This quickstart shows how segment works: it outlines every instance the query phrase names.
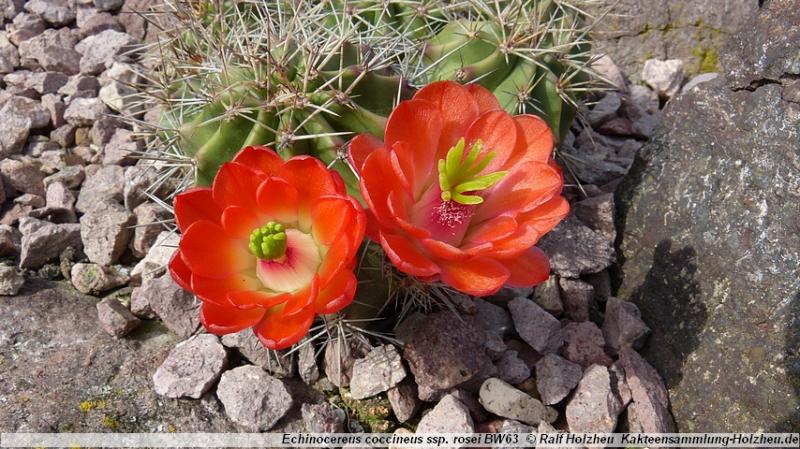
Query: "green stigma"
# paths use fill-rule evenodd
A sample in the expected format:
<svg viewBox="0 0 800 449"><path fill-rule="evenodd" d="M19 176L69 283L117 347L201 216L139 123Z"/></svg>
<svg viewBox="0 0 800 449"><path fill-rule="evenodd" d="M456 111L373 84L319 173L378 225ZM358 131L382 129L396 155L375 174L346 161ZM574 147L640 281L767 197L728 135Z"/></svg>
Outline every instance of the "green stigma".
<svg viewBox="0 0 800 449"><path fill-rule="evenodd" d="M283 257L286 251L287 243L287 238L285 228L282 224L271 221L265 225L256 229L250 234L249 248L252 254L260 259L267 260L274 260Z"/></svg>
<svg viewBox="0 0 800 449"><path fill-rule="evenodd" d="M464 157L465 139L461 138L455 146L448 150L446 158L438 161L439 184L442 192L441 199L446 202L451 201L466 205L474 205L481 204L484 200L481 196L474 194L465 194L469 192L475 192L489 188L501 180L507 174L506 170L478 176L489 164L497 154L492 151L479 158L479 154L483 148L481 140L475 141L465 159Z"/></svg>

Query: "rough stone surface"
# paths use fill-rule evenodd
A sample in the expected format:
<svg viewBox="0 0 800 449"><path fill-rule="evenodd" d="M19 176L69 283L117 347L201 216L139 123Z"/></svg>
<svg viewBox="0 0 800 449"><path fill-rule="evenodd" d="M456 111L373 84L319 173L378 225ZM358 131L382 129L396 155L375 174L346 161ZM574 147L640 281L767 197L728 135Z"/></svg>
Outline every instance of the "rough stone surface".
<svg viewBox="0 0 800 449"><path fill-rule="evenodd" d="M436 406L421 418L416 430L416 433L422 434L427 433L472 433L474 430L474 424L467 407L452 395L446 395L438 402Z"/></svg>
<svg viewBox="0 0 800 449"><path fill-rule="evenodd" d="M78 263L71 267L71 274L70 278L72 283L79 292L86 294L97 294L126 284L130 278L127 272L122 270L118 266L106 267L91 263Z"/></svg>
<svg viewBox="0 0 800 449"><path fill-rule="evenodd" d="M259 367L251 365L245 365L226 372L222 375L217 390L217 395L225 408L225 412L231 420L246 430L254 432L262 432L271 429L289 410L293 403L292 397L282 382L268 374Z"/></svg>
<svg viewBox="0 0 800 449"><path fill-rule="evenodd" d="M549 352L555 352L561 347L563 340L560 323L557 319L548 313L534 302L526 298L516 298L509 303L509 307L517 332L522 339L538 352L542 354Z"/></svg>
<svg viewBox="0 0 800 449"><path fill-rule="evenodd" d="M344 433L344 423L346 416L345 411L327 402L319 404L302 404L301 411L307 433Z"/></svg>
<svg viewBox="0 0 800 449"><path fill-rule="evenodd" d="M78 126L91 126L97 120L110 111L99 98L76 98L70 102L64 113L64 119L69 123Z"/></svg>
<svg viewBox="0 0 800 449"><path fill-rule="evenodd" d="M387 397L391 405L393 413L399 422L403 423L414 417L421 404L415 383L412 381L406 381L387 391Z"/></svg>
<svg viewBox="0 0 800 449"><path fill-rule="evenodd" d="M631 348L624 348L620 353L620 363L624 371L626 383L630 390L632 402L628 408L628 422L631 432L671 433L676 431L675 421L670 413L669 396L661 377L649 363Z"/></svg>
<svg viewBox="0 0 800 449"><path fill-rule="evenodd" d="M104 148L103 165L132 165L135 161L135 157L144 149L144 143L140 140L134 138L132 131L124 129L118 129Z"/></svg>
<svg viewBox="0 0 800 449"><path fill-rule="evenodd" d="M544 405L538 400L497 378L490 378L485 381L480 388L479 397L480 402L486 410L499 416L520 421L530 425L537 425L540 421L555 422L558 413L553 409Z"/></svg>
<svg viewBox="0 0 800 449"><path fill-rule="evenodd" d="M92 209L80 218L81 234L85 253L90 261L106 267L116 262L126 249L133 233L132 227L135 223L135 216L117 203L109 202Z"/></svg>
<svg viewBox="0 0 800 449"><path fill-rule="evenodd" d="M338 387L345 387L349 385L352 376L353 368L356 358L362 357L366 354L366 350L360 342L354 339L348 339L346 343L343 339L336 338L328 342L325 347L323 362L323 369L326 375L331 382Z"/></svg>
<svg viewBox="0 0 800 449"><path fill-rule="evenodd" d="M286 355L266 349L254 333L250 327L239 332L223 336L221 340L224 345L228 347L235 348L249 361L265 370L272 375L279 378L287 378L292 377L295 373L294 365L295 363L295 358L294 354Z"/></svg>
<svg viewBox="0 0 800 449"><path fill-rule="evenodd" d="M373 349L363 358L357 359L354 363L350 386L351 394L354 399L363 399L374 396L395 386L403 380L407 374L400 355L394 345L383 345Z"/></svg>
<svg viewBox="0 0 800 449"><path fill-rule="evenodd" d="M555 276L550 276L548 280L536 286L533 297L533 300L542 308L549 313L558 318L563 312L563 305L560 294L560 290L558 284L558 278Z"/></svg>
<svg viewBox="0 0 800 449"><path fill-rule="evenodd" d="M587 274L599 272L611 265L615 259L614 242L606 236L593 230L582 223L578 219L571 215L543 237L538 246L549 256L552 270L560 276L576 278L583 274Z"/></svg>
<svg viewBox="0 0 800 449"><path fill-rule="evenodd" d="M85 213L97 207L101 206L109 200L122 203L123 199L123 187L120 182L124 175L124 167L112 166L91 165L85 168L85 181L83 186L79 193L75 208L80 212Z"/></svg>
<svg viewBox="0 0 800 449"><path fill-rule="evenodd" d="M102 328L111 335L118 338L125 336L140 326L141 321L114 297L107 297L98 303L96 307L97 308L98 320Z"/></svg>
<svg viewBox="0 0 800 449"><path fill-rule="evenodd" d="M31 38L19 43L19 51L21 63L27 67L32 66L39 66L45 70L59 72L67 74L75 74L79 72L80 54L75 51L76 39L67 27L58 29L47 29ZM15 37L12 33L10 37Z"/></svg>
<svg viewBox="0 0 800 449"><path fill-rule="evenodd" d="M418 385L420 400L432 401L442 397L448 390L471 381L480 381L496 370L489 356L485 345L486 335L482 328L471 324L471 321L461 321L449 311L443 311L426 316L416 327L406 343L403 355Z"/></svg>
<svg viewBox="0 0 800 449"><path fill-rule="evenodd" d="M20 222L20 230L22 234L21 242L20 263L20 268L37 268L52 259L58 256L68 247L82 249L82 244L80 236L80 224L54 224L32 218L22 218Z"/></svg>
<svg viewBox="0 0 800 449"><path fill-rule="evenodd" d="M298 373L301 379L307 384L311 385L319 379L320 375L316 359L316 350L313 345L307 344L301 346L300 350L298 351L297 364Z"/></svg>
<svg viewBox="0 0 800 449"><path fill-rule="evenodd" d="M129 245L135 257L144 258L156 242L159 235L164 229L163 222L169 218L168 211L164 207L154 203L145 203L136 207L133 211L135 217L136 227L133 231L133 236Z"/></svg>
<svg viewBox="0 0 800 449"><path fill-rule="evenodd" d="M562 354L566 359L585 367L594 364L610 365L613 361L604 351L605 344L602 331L592 322L587 321L578 323L568 323L563 329L564 341L564 345L562 349Z"/></svg>
<svg viewBox="0 0 800 449"><path fill-rule="evenodd" d="M164 432L170 424L178 432L229 432L237 430L225 416L221 405L211 398L195 401L168 400L156 394L153 388L152 375L176 343L174 337L156 322L147 323L124 339L116 339L104 332L97 321L95 299L78 294L69 283L32 280L16 296L0 301L0 313L4 318L0 323L0 403L16 405L0 407L0 432L109 432L109 425L114 425L117 432Z"/></svg>
<svg viewBox="0 0 800 449"><path fill-rule="evenodd" d="M216 336L208 334L200 334L180 343L172 350L153 376L153 381L156 393L171 398L187 397L197 399L211 389L227 366L227 354L223 346Z"/></svg>
<svg viewBox="0 0 800 449"><path fill-rule="evenodd" d="M131 49L136 43L132 36L126 33L109 29L88 37L76 45L75 49L82 55L80 61L80 71L84 74L97 74L110 67L119 55Z"/></svg>
<svg viewBox="0 0 800 449"><path fill-rule="evenodd" d="M166 271L166 267L174 253L179 243L180 238L177 233L169 231L162 231L157 237L155 242L144 258L136 264L131 272L131 277L138 282L143 282L158 277Z"/></svg>
<svg viewBox="0 0 800 449"><path fill-rule="evenodd" d="M199 303L191 293L185 291L174 282L168 273L163 276L145 281L136 293L139 295L143 295L151 310L162 320L166 327L180 337L185 338L193 334L199 325Z"/></svg>
<svg viewBox="0 0 800 449"><path fill-rule="evenodd" d="M23 159L21 160L11 159L0 160L0 175L3 180L3 184L11 187L20 192L28 193L42 197L45 196L45 192L43 183L44 175L39 168L39 165L30 159Z"/></svg>
<svg viewBox="0 0 800 449"><path fill-rule="evenodd" d="M577 385L581 378L583 370L580 365L571 362L555 354L546 354L536 365L536 371L537 389L544 404L551 405L558 403L568 395Z"/></svg>
<svg viewBox="0 0 800 449"><path fill-rule="evenodd" d="M590 311L594 305L594 289L591 284L579 280L563 278L558 281L562 291L562 298L564 305L564 316L575 322L589 321Z"/></svg>
<svg viewBox="0 0 800 449"><path fill-rule="evenodd" d="M16 295L25 283L24 277L17 271L16 267L0 264L0 296L9 296Z"/></svg>
<svg viewBox="0 0 800 449"><path fill-rule="evenodd" d="M660 96L666 98L670 98L676 94L680 89L684 78L683 69L684 64L682 60L678 59L663 60L649 59L644 64L642 71L642 80L652 88Z"/></svg>
<svg viewBox="0 0 800 449"><path fill-rule="evenodd" d="M76 16L74 7L66 0L28 0L25 5L25 9L29 12L36 14L55 27L66 25L75 20Z"/></svg>
<svg viewBox="0 0 800 449"><path fill-rule="evenodd" d="M616 298L611 297L607 300L604 320L602 329L607 351L612 355L616 355L622 347L630 346L637 349L641 348L650 331L649 327L641 320L641 315L638 308L632 302L620 300Z"/></svg>
<svg viewBox="0 0 800 449"><path fill-rule="evenodd" d="M578 433L606 433L613 432L617 426L618 417L623 409L621 400L615 392L612 386L612 380L607 367L600 365L592 365L584 373L573 396L569 401L566 408L566 417L570 432Z"/></svg>
<svg viewBox="0 0 800 449"><path fill-rule="evenodd" d="M503 380L511 384L516 384L522 382L531 376L531 371L526 362L522 359L521 359L516 350L509 350L504 352L501 358L496 363L498 371L498 377Z"/></svg>
<svg viewBox="0 0 800 449"><path fill-rule="evenodd" d="M637 83L645 61L652 58L663 59L672 58L686 61L686 72L692 74L715 70L720 51L729 35L744 27L745 22L759 7L760 2L747 0L707 0L702 2L633 0L605 0L596 6L597 12L614 4L615 10L601 21L594 34L593 45L599 51L606 51L633 81Z"/></svg>
<svg viewBox="0 0 800 449"><path fill-rule="evenodd" d="M800 104L790 101L792 80L800 74L800 34L796 25L800 18L796 1L772 0L732 39L721 56L723 77L703 84L674 99L666 109L658 137L642 150L631 172L619 188L617 201L620 216L622 267L619 299L634 301L641 311L643 320L653 330L642 353L663 376L669 388L672 407L679 430L728 432L751 427L785 432L800 427L800 389L796 380L800 375L800 277L800 236L796 225L800 210L800 133Z"/></svg>
<svg viewBox="0 0 800 449"><path fill-rule="evenodd" d="M20 243L21 236L18 230L8 225L0 225L0 257L8 257L17 255L19 252L21 241Z"/></svg>

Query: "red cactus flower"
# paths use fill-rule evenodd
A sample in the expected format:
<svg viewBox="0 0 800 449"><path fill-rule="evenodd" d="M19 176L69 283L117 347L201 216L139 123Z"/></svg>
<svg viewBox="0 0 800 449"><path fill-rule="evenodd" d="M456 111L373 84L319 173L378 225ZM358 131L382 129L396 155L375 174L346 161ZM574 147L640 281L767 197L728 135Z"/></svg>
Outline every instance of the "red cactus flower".
<svg viewBox="0 0 800 449"><path fill-rule="evenodd" d="M194 188L180 194L174 200L175 219L182 235L179 247L169 264L170 273L178 284L191 291L202 301L201 320L208 331L219 335L237 332L250 326L266 348L284 349L299 341L308 331L315 315L336 312L352 302L357 281L352 271L357 251L363 239L366 221L364 211L356 200L346 195L342 178L313 157L300 156L284 161L270 149L263 147L247 147L218 171L211 188Z"/></svg>
<svg viewBox="0 0 800 449"><path fill-rule="evenodd" d="M492 294L505 285L532 286L549 278L549 263L545 254L533 245L567 215L570 206L560 194L564 183L561 172L552 160L553 136L547 124L538 117L530 115L511 116L501 109L495 97L487 90L477 85L463 86L454 82L442 81L425 86L410 100L400 103L388 119L383 142L369 135L359 135L350 144L350 161L361 174L360 189L369 209L368 235L381 244L391 261L403 272L428 280L439 280L465 293L480 296Z"/></svg>

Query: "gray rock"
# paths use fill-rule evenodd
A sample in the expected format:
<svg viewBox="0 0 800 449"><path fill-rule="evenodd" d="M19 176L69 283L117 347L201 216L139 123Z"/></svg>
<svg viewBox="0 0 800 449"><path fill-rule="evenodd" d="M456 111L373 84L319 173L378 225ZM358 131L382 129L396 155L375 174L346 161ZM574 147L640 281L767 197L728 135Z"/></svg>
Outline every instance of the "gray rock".
<svg viewBox="0 0 800 449"><path fill-rule="evenodd" d="M549 257L552 271L561 276L576 278L583 274L587 274L599 272L611 265L615 260L614 242L606 236L591 229L571 215L542 238L538 245Z"/></svg>
<svg viewBox="0 0 800 449"><path fill-rule="evenodd" d="M387 391L387 396L395 416L400 423L405 422L414 417L421 404L418 398L418 392L415 384L412 380L408 380L392 388Z"/></svg>
<svg viewBox="0 0 800 449"><path fill-rule="evenodd" d="M484 328L486 332L492 334L501 340L512 332L514 328L512 320L507 310L482 298L479 298L474 301L475 306L474 319Z"/></svg>
<svg viewBox="0 0 800 449"><path fill-rule="evenodd" d="M566 417L570 432L577 433L610 433L616 429L619 415L623 411L622 403L612 387L612 381L608 369L601 365L592 365L584 373L574 394L567 404L566 411Z"/></svg>
<svg viewBox="0 0 800 449"><path fill-rule="evenodd" d="M551 275L548 280L536 286L533 299L539 306L549 313L556 317L560 316L563 312L563 305L561 300L557 277Z"/></svg>
<svg viewBox="0 0 800 449"><path fill-rule="evenodd" d="M97 294L118 287L125 285L129 280L129 276L126 271L117 266L105 267L92 263L77 263L71 267L71 281L77 290L85 294Z"/></svg>
<svg viewBox="0 0 800 449"><path fill-rule="evenodd" d="M97 307L98 320L102 328L109 334L115 337L120 338L125 336L140 326L141 321L134 315L114 297L108 297L97 303Z"/></svg>
<svg viewBox="0 0 800 449"><path fill-rule="evenodd" d="M131 293L130 304L130 311L136 316L140 318L152 320L157 319L158 317L149 305L149 295L145 294L142 294L141 286L133 288Z"/></svg>
<svg viewBox="0 0 800 449"><path fill-rule="evenodd" d="M36 161L28 158L19 160L13 159L7 159L0 161L0 176L2 176L4 185L9 186L20 192L28 193L42 197L46 194L43 183L44 175L40 170L40 167Z"/></svg>
<svg viewBox="0 0 800 449"><path fill-rule="evenodd" d="M615 207L613 194L607 193L585 199L574 204L575 215L582 222L588 226L593 230L609 236L612 240L616 239L616 232L614 220Z"/></svg>
<svg viewBox="0 0 800 449"><path fill-rule="evenodd" d="M634 82L640 81L639 75L646 60L652 58L663 59L672 58L684 60L686 64L686 72L692 75L708 71L716 71L717 58L728 36L742 28L750 16L759 9L759 2L744 0L709 0L701 2L654 2L646 0L605 0L592 6L595 15L613 5L613 11L601 20L594 29L593 47L598 51L608 53Z"/></svg>
<svg viewBox="0 0 800 449"><path fill-rule="evenodd" d="M18 230L8 225L0 225L0 257L11 257L15 256L19 253L21 241L20 243L21 236Z"/></svg>
<svg viewBox="0 0 800 449"><path fill-rule="evenodd" d="M797 162L800 145L797 129L800 105L789 100L798 70L800 39L796 25L800 15L795 1L772 0L731 40L721 55L723 77L703 84L674 99L667 108L655 140L643 148L628 178L619 186L617 203L621 213L621 252L623 259L619 299L634 301L653 332L642 352L666 381L679 431L703 430L725 432L746 428L761 428L786 432L800 427L800 397L796 380L800 371L798 347L800 311L800 238L795 225L800 209L800 172ZM781 398L780 404L769 398Z"/></svg>
<svg viewBox="0 0 800 449"><path fill-rule="evenodd" d="M346 411L334 406L328 402L318 404L303 404L301 410L303 421L305 425L305 430L310 433L344 433L344 424L346 416Z"/></svg>
<svg viewBox="0 0 800 449"><path fill-rule="evenodd" d="M556 410L544 405L538 400L497 378L490 378L485 381L480 389L479 398L480 402L486 410L499 416L516 420L531 425L536 425L541 421L554 422L558 416Z"/></svg>
<svg viewBox="0 0 800 449"><path fill-rule="evenodd" d="M351 394L354 399L364 399L388 390L401 382L407 374L400 355L395 347L387 344L373 349L363 358L355 360L350 385Z"/></svg>
<svg viewBox="0 0 800 449"><path fill-rule="evenodd" d="M5 20L12 20L22 9L24 5L24 2L20 0L0 0L0 21Z"/></svg>
<svg viewBox="0 0 800 449"><path fill-rule="evenodd" d="M59 145L63 148L74 146L76 128L74 125L64 124L51 132L50 137L51 141ZM57 102L55 103L49 103L52 107L61 109L61 116L63 121L63 110L65 107L63 103ZM55 110L50 109L52 118ZM55 113L58 114L57 110Z"/></svg>
<svg viewBox="0 0 800 449"><path fill-rule="evenodd" d="M76 98L71 101L64 112L64 119L69 123L78 126L91 126L97 120L109 111L103 102L98 98Z"/></svg>
<svg viewBox="0 0 800 449"><path fill-rule="evenodd" d="M624 75L612 58L609 55L605 54L591 63L591 68L598 76L602 80L609 84L614 88L623 92L627 87L627 83Z"/></svg>
<svg viewBox="0 0 800 449"><path fill-rule="evenodd" d="M168 329L180 337L185 338L193 334L200 324L199 317L199 303L190 292L186 292L175 283L170 276L166 274L158 278L147 280L139 287L137 294L144 296L147 303L155 314L160 318Z"/></svg>
<svg viewBox="0 0 800 449"><path fill-rule="evenodd" d="M32 64L41 66L44 70L74 74L78 73L79 69L80 55L75 51L76 39L68 28L62 28L57 30L48 29L35 36L20 43L18 48L22 64L28 66Z"/></svg>
<svg viewBox="0 0 800 449"><path fill-rule="evenodd" d="M126 32L138 40L143 40L147 29L147 22L142 13L148 13L151 6L155 3L154 0L126 0L122 8L122 14L119 15L119 20L125 28Z"/></svg>
<svg viewBox="0 0 800 449"><path fill-rule="evenodd" d="M126 63L115 62L109 69L104 72L101 78L102 87L99 92L99 96L108 107L116 111L126 114L138 114L142 108L140 104L141 99L136 96L138 92L134 86L138 85L142 81L138 73L142 69Z"/></svg>
<svg viewBox="0 0 800 449"><path fill-rule="evenodd" d="M150 195L158 197L163 197L170 193L170 189L174 190L174 185L168 180L161 179L157 169L151 165L140 165L130 166L125 169L123 190L124 203L130 210L150 199ZM160 186L155 185L160 182Z"/></svg>
<svg viewBox="0 0 800 449"><path fill-rule="evenodd" d="M137 331L135 341L114 338L101 330L97 321L96 299L79 294L68 282L53 282L32 278L18 296L0 301L0 314L8 319L0 320L0 345L3 358L1 396L12 398L29 397L14 407L0 407L0 422L6 432L50 432L80 429L87 432L109 432L108 424L115 424L117 432L154 432L171 422L179 432L232 432L237 430L225 415L221 404L211 394L200 400L168 400L156 394L153 387L152 375L176 343L175 338L155 321ZM26 379L26 382L5 382L9 379Z"/></svg>
<svg viewBox="0 0 800 449"><path fill-rule="evenodd" d="M297 364L298 373L300 377L306 384L310 385L316 382L320 376L319 369L316 360L316 351L313 344L303 344L298 351Z"/></svg>
<svg viewBox="0 0 800 449"><path fill-rule="evenodd" d="M130 165L136 162L136 158L142 151L144 147L144 143L140 140L134 138L132 131L124 129L118 129L112 137L110 141L105 145L103 161L103 165Z"/></svg>
<svg viewBox="0 0 800 449"><path fill-rule="evenodd" d="M136 225L130 245L131 249L135 257L144 258L156 242L157 238L164 228L164 223L168 218L168 211L162 206L155 203L145 203L136 207L133 211L136 218Z"/></svg>
<svg viewBox="0 0 800 449"><path fill-rule="evenodd" d="M113 11L117 10L123 6L124 0L94 0L93 3L96 8L102 11Z"/></svg>
<svg viewBox="0 0 800 449"><path fill-rule="evenodd" d="M24 277L19 273L15 267L2 264L0 264L0 296L11 296L16 295L25 283Z"/></svg>
<svg viewBox="0 0 800 449"><path fill-rule="evenodd" d="M127 247L133 232L132 227L135 223L135 216L120 205L113 202L108 202L89 211L81 217L81 235L85 253L91 262L106 266L116 263Z"/></svg>
<svg viewBox="0 0 800 449"><path fill-rule="evenodd" d="M98 74L104 70L110 68L117 58L124 53L131 50L137 42L134 38L126 33L108 29L94 35L89 36L81 41L74 48L82 55L80 59L80 72L86 74Z"/></svg>
<svg viewBox="0 0 800 449"><path fill-rule="evenodd" d="M64 26L75 20L76 14L71 4L66 0L28 0L25 5L25 10L41 17L50 24L56 27Z"/></svg>
<svg viewBox="0 0 800 449"><path fill-rule="evenodd" d="M496 363L498 370L498 377L503 380L511 384L517 384L522 382L531 376L531 371L526 362L519 357L517 351L508 349Z"/></svg>
<svg viewBox="0 0 800 449"><path fill-rule="evenodd" d="M608 352L612 355L616 355L623 347L632 347L637 349L641 348L650 332L650 328L641 320L641 315L639 310L633 302L619 300L618 298L609 297L606 304L605 316L602 328L604 338Z"/></svg>
<svg viewBox="0 0 800 449"><path fill-rule="evenodd" d="M65 167L58 172L44 178L43 183L46 189L51 183L61 183L70 189L76 189L80 187L85 177L84 169L82 166L74 165Z"/></svg>
<svg viewBox="0 0 800 449"><path fill-rule="evenodd" d="M560 323L557 319L548 313L534 302L525 298L517 298L509 303L509 309L518 334L524 341L534 349L541 354L557 351L561 347L563 340Z"/></svg>
<svg viewBox="0 0 800 449"><path fill-rule="evenodd" d="M20 259L20 267L29 269L41 267L45 263L61 254L66 248L70 247L80 250L82 246L79 224L54 224L32 218L22 218L19 229L22 233Z"/></svg>
<svg viewBox="0 0 800 449"><path fill-rule="evenodd" d="M0 119L7 128L3 134L0 134L0 155L4 158L21 152L30 131L31 125L30 119L15 113L9 113L11 109L4 111L0 108Z"/></svg>
<svg viewBox="0 0 800 449"><path fill-rule="evenodd" d="M664 433L672 433L676 431L675 423L670 412L669 397L662 378L650 364L631 348L623 348L620 352L620 363L624 370L627 385L630 389L632 402L628 408L628 421L631 432Z"/></svg>
<svg viewBox="0 0 800 449"><path fill-rule="evenodd" d="M623 98L622 111L626 117L630 119L632 123L632 130L634 134L641 137L648 138L652 136L661 117L660 104L657 94L644 86L636 85L631 87L629 95Z"/></svg>
<svg viewBox="0 0 800 449"><path fill-rule="evenodd" d="M216 336L208 334L200 334L180 343L172 350L153 376L154 388L157 394L171 398L187 397L197 399L201 397L213 387L226 367L228 360L227 353Z"/></svg>
<svg viewBox="0 0 800 449"><path fill-rule="evenodd" d="M700 74L694 77L683 86L680 93L685 93L690 91L701 84L707 82L717 79L720 73L712 72L710 73L706 73Z"/></svg>
<svg viewBox="0 0 800 449"><path fill-rule="evenodd" d="M602 331L592 322L586 321L578 323L569 323L565 325L563 329L564 343L562 350L562 354L566 359L585 367L587 367L592 364L599 364L607 366L611 365L612 361L608 355L606 355L603 348L605 344Z"/></svg>
<svg viewBox="0 0 800 449"><path fill-rule="evenodd" d="M561 278L559 282L562 292L562 297L564 305L564 316L569 319L576 322L589 321L590 311L595 305L594 300L594 289L591 284L578 280L573 279Z"/></svg>
<svg viewBox="0 0 800 449"><path fill-rule="evenodd" d="M223 336L221 342L228 347L235 348L249 361L265 370L272 375L279 378L291 378L295 372L295 357L294 353L290 354L268 350L260 341L253 332L252 329L248 328L239 332Z"/></svg>
<svg viewBox="0 0 800 449"><path fill-rule="evenodd" d="M141 282L158 277L166 271L166 267L173 255L179 243L180 238L175 232L167 231L162 231L157 238L155 243L145 257L140 262L136 264L131 272L132 279Z"/></svg>
<svg viewBox="0 0 800 449"><path fill-rule="evenodd" d="M355 339L347 339L347 341L337 338L327 341L324 352L323 365L323 370L330 381L338 387L345 387L349 385L352 376L353 368L356 358L363 357L367 351L365 345Z"/></svg>
<svg viewBox="0 0 800 449"><path fill-rule="evenodd" d="M217 395L224 406L226 413L232 421L248 431L261 432L269 430L289 411L294 401L282 382L269 375L258 367L250 365L239 367L224 373L221 378L217 390Z"/></svg>
<svg viewBox="0 0 800 449"><path fill-rule="evenodd" d="M92 14L84 20L80 21L82 22L79 26L81 35L85 37L86 36L94 35L106 30L112 30L122 32L124 29L121 23L111 14L103 12Z"/></svg>
<svg viewBox="0 0 800 449"><path fill-rule="evenodd" d="M611 387L620 399L623 408L627 407L632 400L632 393L629 386L627 384L624 368L621 361L618 360L609 367L608 369L611 376Z"/></svg>
<svg viewBox="0 0 800 449"><path fill-rule="evenodd" d="M65 74L58 72L40 72L18 71L4 76L4 81L7 86L12 86L20 90L24 90L31 89L35 91L40 95L52 94L58 91L61 87L65 85L69 78Z"/></svg>
<svg viewBox="0 0 800 449"><path fill-rule="evenodd" d="M663 98L670 98L679 92L684 78L683 68L684 64L682 60L678 59L662 60L654 59L650 59L644 62L642 73L642 80L655 90L658 95Z"/></svg>
<svg viewBox="0 0 800 449"><path fill-rule="evenodd" d="M438 402L436 406L421 418L415 432L419 434L432 433L470 433L474 432L474 424L467 407L451 395L446 395Z"/></svg>
<svg viewBox="0 0 800 449"><path fill-rule="evenodd" d="M612 91L603 96L586 115L587 120L591 126L598 126L617 116L617 112L620 108L622 104L622 100L620 94Z"/></svg>
<svg viewBox="0 0 800 449"><path fill-rule="evenodd" d="M483 329L470 320L461 321L458 316L448 311L442 311L424 317L411 334L405 344L403 356L413 374L418 387L420 400L432 401L442 397L450 389L468 383L479 382L496 372L496 368L492 362L486 346L487 334Z"/></svg>
<svg viewBox="0 0 800 449"><path fill-rule="evenodd" d="M46 26L44 22L39 16L34 14L23 13L15 16L13 21L7 28L8 39L15 45L19 47L20 43L40 34L45 30Z"/></svg>
<svg viewBox="0 0 800 449"><path fill-rule="evenodd" d="M59 89L58 93L68 97L75 97L80 92L94 92L90 97L96 96L100 86L96 77L81 74L77 74L70 77L67 83Z"/></svg>
<svg viewBox="0 0 800 449"><path fill-rule="evenodd" d="M85 181L79 193L75 209L82 213L86 213L95 208L100 207L105 203L116 201L120 203L123 201L123 187L119 181L124 177L124 168L113 165L109 166L91 165L85 168Z"/></svg>
<svg viewBox="0 0 800 449"><path fill-rule="evenodd" d="M74 206L76 199L75 194L61 182L52 182L47 185L45 200L46 200L47 214L51 217L51 221L56 221L62 223L73 223L77 221Z"/></svg>
<svg viewBox="0 0 800 449"><path fill-rule="evenodd" d="M536 365L536 371L537 389L544 404L551 405L558 403L568 395L578 384L582 376L583 371L580 365L571 362L555 354L546 354Z"/></svg>

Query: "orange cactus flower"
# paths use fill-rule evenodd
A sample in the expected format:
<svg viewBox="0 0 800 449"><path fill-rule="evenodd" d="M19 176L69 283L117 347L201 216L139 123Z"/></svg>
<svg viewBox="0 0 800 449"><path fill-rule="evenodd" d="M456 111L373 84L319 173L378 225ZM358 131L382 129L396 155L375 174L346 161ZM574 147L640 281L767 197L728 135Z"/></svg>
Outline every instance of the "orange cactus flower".
<svg viewBox="0 0 800 449"><path fill-rule="evenodd" d="M567 215L570 206L562 196L563 178L560 170L552 160L553 136L546 122L533 115L512 116L502 110L496 98L487 90L477 85L463 86L455 82L443 81L424 86L411 100L401 102L389 117L383 142L369 135L358 135L350 144L350 161L360 174L360 190L368 208L368 236L381 244L390 260L403 272L427 280L439 280L463 292L477 296L491 295L504 286L534 286L549 277L549 263L545 254L533 245Z"/></svg>
<svg viewBox="0 0 800 449"><path fill-rule="evenodd" d="M175 196L174 215L182 235L179 246L169 265L171 275L180 286L194 293L202 302L200 317L208 332L219 335L237 332L250 327L265 346L271 349L283 349L297 342L307 333L316 314L326 314L338 311L352 302L357 282L353 270L358 249L364 237L366 218L360 203L346 194L342 178L313 157L299 156L285 161L267 147L246 147L230 162L223 165L217 174L211 188L194 188Z"/></svg>

